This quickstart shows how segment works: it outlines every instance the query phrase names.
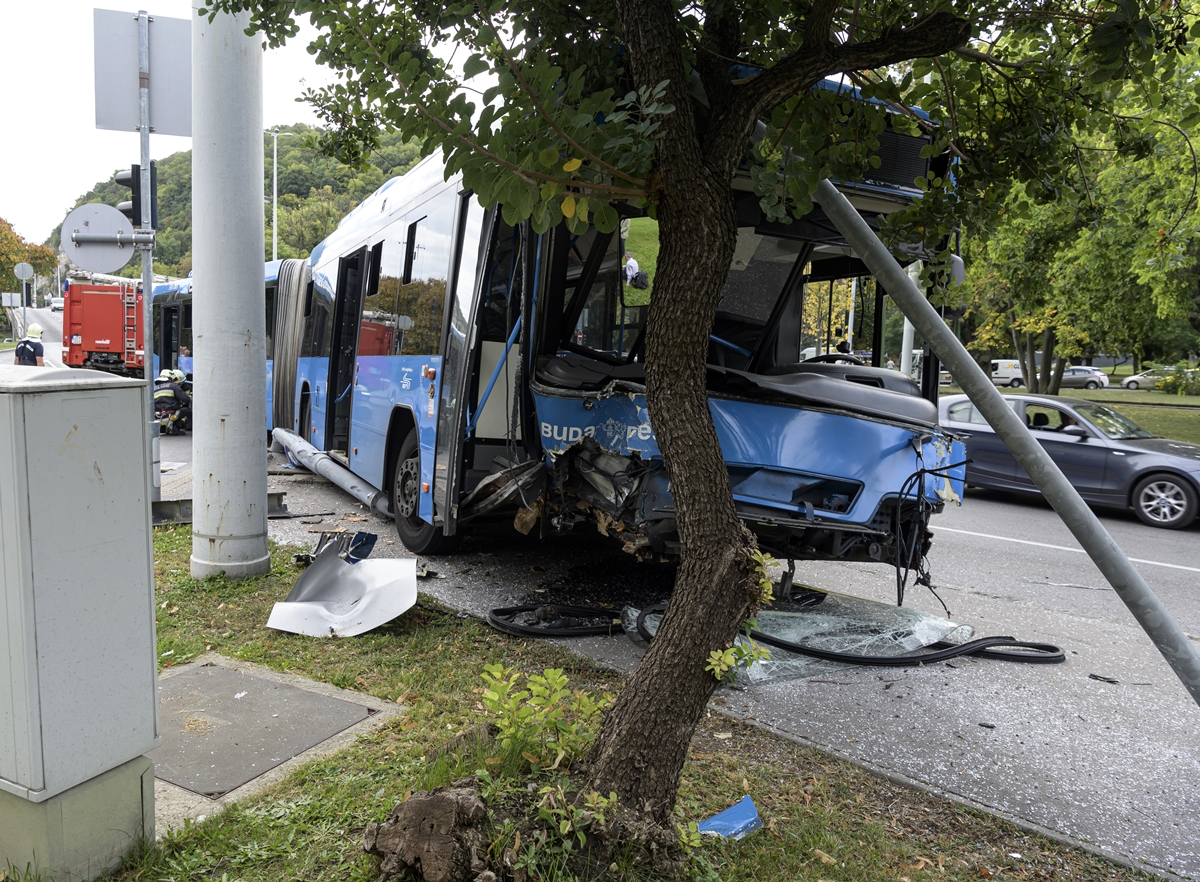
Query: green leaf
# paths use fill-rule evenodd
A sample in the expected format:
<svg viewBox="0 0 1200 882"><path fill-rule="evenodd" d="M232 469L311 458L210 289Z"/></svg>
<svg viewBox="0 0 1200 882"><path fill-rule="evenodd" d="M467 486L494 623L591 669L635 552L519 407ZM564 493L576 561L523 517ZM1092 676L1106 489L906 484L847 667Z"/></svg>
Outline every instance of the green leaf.
<svg viewBox="0 0 1200 882"><path fill-rule="evenodd" d="M476 53L470 56L464 64L463 69L464 79L469 79L480 73L488 70L492 67L489 62L483 58L481 54Z"/></svg>

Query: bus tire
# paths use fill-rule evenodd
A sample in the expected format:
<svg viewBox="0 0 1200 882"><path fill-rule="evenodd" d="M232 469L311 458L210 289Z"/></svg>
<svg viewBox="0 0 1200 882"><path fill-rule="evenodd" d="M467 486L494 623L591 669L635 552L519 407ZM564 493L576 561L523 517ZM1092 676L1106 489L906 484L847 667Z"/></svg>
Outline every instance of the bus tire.
<svg viewBox="0 0 1200 882"><path fill-rule="evenodd" d="M419 436L415 428L409 432L401 446L396 460L395 475L391 490L391 501L398 537L407 549L416 554L443 554L452 552L460 542L460 535L446 536L441 529L422 520L419 514L421 476Z"/></svg>

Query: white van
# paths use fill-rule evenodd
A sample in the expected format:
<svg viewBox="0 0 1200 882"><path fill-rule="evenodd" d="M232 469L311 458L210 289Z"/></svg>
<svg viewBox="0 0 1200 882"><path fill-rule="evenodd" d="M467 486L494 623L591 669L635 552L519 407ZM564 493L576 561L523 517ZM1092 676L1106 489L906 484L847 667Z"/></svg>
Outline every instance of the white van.
<svg viewBox="0 0 1200 882"><path fill-rule="evenodd" d="M1012 359L991 360L991 380L995 385L1016 388L1025 385L1019 361Z"/></svg>

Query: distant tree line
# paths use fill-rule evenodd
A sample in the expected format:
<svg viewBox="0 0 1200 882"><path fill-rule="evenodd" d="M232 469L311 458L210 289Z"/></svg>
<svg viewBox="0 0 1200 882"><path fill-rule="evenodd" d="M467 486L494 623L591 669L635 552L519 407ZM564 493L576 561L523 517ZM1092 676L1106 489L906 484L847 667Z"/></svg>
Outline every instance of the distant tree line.
<svg viewBox="0 0 1200 882"><path fill-rule="evenodd" d="M318 142L321 130L301 124L279 128L292 136L278 138L279 254L281 258L304 257L337 226L338 222L360 201L392 177L405 173L420 157L419 148L395 133L381 133L379 148L369 155L363 168L347 165L321 152ZM155 273L184 277L192 270L191 150L173 154L157 162L159 226L154 256ZM114 206L129 199L129 190L115 182L116 169L111 178L96 185L76 201L76 205L101 201ZM265 259L271 258L272 137L264 133ZM132 262L118 275L140 276L140 262ZM57 227L46 244L56 249L60 241Z"/></svg>

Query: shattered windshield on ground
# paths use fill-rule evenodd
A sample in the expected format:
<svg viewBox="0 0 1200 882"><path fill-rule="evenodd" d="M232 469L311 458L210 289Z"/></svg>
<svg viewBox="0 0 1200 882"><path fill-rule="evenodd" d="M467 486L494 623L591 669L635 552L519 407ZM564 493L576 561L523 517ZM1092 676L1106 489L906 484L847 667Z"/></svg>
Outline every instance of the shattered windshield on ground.
<svg viewBox="0 0 1200 882"><path fill-rule="evenodd" d="M1102 405L1081 405L1076 407L1077 411L1094 426L1110 438L1114 440L1123 440L1143 438L1151 438L1155 436L1118 412Z"/></svg>
<svg viewBox="0 0 1200 882"><path fill-rule="evenodd" d="M940 642L959 644L974 639L973 627L908 607L901 607L832 592L812 592L825 596L819 603L803 606L796 611L775 609L763 610L757 615L757 630L806 647L849 654L881 657L906 655ZM805 678L848 668L848 664L807 657L772 647L762 647L769 650L770 658L753 663L744 673L751 683L759 684L780 680ZM635 634L638 611L626 609L621 617L627 633ZM650 613L645 620L645 627L652 635L656 631L662 616ZM743 635L737 639L744 642L747 638Z"/></svg>

